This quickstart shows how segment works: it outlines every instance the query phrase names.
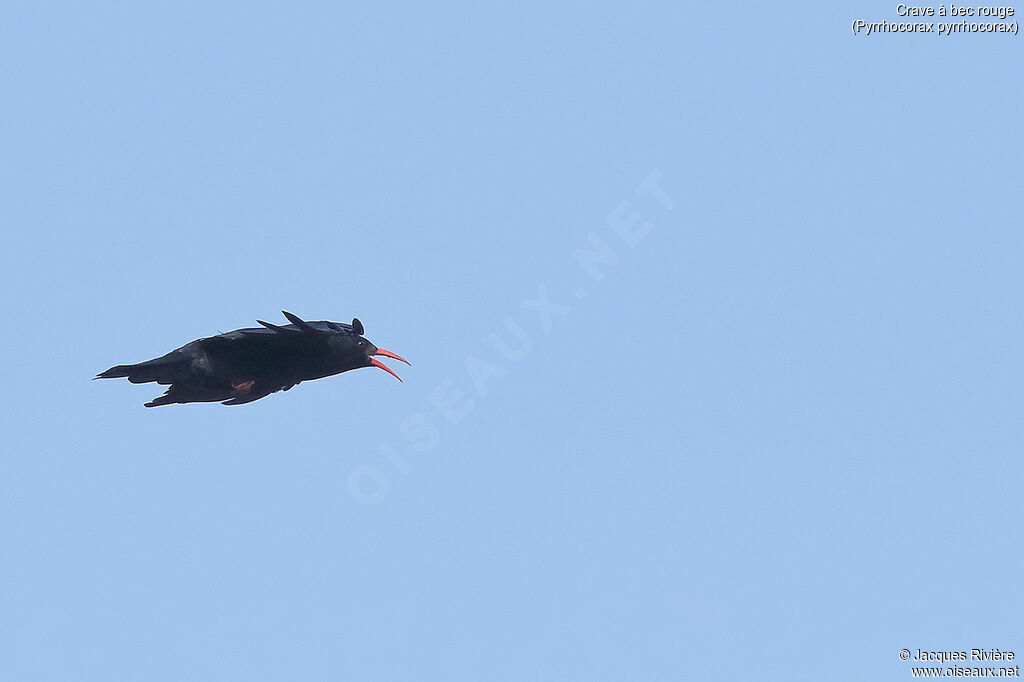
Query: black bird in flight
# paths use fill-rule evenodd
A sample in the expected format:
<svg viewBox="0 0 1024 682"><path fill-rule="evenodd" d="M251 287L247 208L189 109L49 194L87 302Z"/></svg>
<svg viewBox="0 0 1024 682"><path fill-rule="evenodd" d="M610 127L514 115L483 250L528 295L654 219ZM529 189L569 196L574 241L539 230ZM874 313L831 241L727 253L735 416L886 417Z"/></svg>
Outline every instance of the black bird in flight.
<svg viewBox="0 0 1024 682"><path fill-rule="evenodd" d="M286 310L283 315L292 323L281 326L258 320L262 328L245 328L193 341L161 357L136 364L115 366L97 375L96 379L127 377L131 383L155 382L169 386L165 394L145 403L145 407L194 402L220 402L225 405L237 405L251 402L278 391L286 391L301 382L330 376L358 368L376 366L401 379L374 356L388 357L410 364L407 360L392 352L379 348L362 336L365 328L357 318L350 324L327 321L305 321Z"/></svg>

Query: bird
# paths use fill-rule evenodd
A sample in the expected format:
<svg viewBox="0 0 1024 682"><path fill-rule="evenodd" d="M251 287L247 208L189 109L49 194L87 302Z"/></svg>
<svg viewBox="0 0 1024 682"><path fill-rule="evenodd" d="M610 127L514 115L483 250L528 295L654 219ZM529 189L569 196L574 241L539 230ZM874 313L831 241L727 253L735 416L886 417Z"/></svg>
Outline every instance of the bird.
<svg viewBox="0 0 1024 682"><path fill-rule="evenodd" d="M350 324L328 321L305 321L293 313L281 311L290 324L279 325L257 320L261 327L240 329L195 340L160 357L136 364L118 365L98 374L94 379L127 378L132 383L154 382L169 386L164 394L146 403L146 407L199 402L219 402L224 405L247 404L279 391L285 391L302 382L327 377L351 370L371 366L382 369L401 381L398 375L374 356L381 356L412 365L399 355L376 346L364 337L364 327L357 317Z"/></svg>

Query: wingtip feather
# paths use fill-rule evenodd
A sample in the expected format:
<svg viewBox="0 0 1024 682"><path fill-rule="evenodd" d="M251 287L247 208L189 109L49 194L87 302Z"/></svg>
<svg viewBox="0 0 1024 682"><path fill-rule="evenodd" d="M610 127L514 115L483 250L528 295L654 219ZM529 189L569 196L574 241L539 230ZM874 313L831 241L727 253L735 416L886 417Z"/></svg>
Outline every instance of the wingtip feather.
<svg viewBox="0 0 1024 682"><path fill-rule="evenodd" d="M297 327L305 331L316 331L316 329L311 326L304 320L298 316L287 311L282 311L282 314L293 324Z"/></svg>

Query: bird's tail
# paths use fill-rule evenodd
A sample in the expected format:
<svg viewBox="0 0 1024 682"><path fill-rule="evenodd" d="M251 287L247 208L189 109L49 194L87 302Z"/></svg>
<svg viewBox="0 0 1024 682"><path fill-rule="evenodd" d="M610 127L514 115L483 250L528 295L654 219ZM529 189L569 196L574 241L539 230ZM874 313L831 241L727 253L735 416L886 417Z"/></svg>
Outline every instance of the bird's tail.
<svg viewBox="0 0 1024 682"><path fill-rule="evenodd" d="M170 384L188 379L191 373L192 358L174 353L170 353L162 357L140 363L128 365L118 365L98 374L95 378L102 379L127 377L131 383L157 382L161 384Z"/></svg>
<svg viewBox="0 0 1024 682"><path fill-rule="evenodd" d="M116 378L129 377L133 369L137 368L137 365L118 365L96 375L96 379Z"/></svg>

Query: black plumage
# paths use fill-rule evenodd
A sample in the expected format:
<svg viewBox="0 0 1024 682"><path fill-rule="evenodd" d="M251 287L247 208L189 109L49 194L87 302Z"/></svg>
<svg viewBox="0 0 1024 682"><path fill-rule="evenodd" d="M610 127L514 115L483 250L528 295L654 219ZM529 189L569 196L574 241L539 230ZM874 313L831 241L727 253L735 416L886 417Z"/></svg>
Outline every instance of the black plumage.
<svg viewBox="0 0 1024 682"><path fill-rule="evenodd" d="M153 360L131 365L118 365L99 374L96 378L126 378L133 383L155 382L169 387L165 394L144 405L150 407L178 403L203 402L220 402L225 405L237 405L252 402L278 391L286 391L301 382L330 376L361 367L375 366L401 378L373 356L389 357L410 364L405 359L389 351L377 347L362 336L364 328L357 318L350 324L327 321L306 321L291 313L283 312L291 324L277 325L259 320L260 328L245 328L196 340Z"/></svg>

